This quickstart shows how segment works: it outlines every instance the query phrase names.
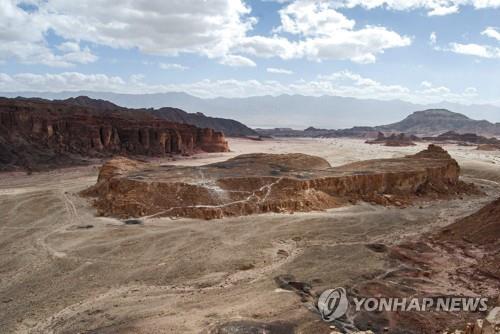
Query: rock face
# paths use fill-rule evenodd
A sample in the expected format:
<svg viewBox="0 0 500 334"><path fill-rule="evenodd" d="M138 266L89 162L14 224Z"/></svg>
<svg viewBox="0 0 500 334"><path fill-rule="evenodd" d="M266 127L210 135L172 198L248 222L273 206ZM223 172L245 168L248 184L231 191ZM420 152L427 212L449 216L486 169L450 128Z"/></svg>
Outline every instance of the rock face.
<svg viewBox="0 0 500 334"><path fill-rule="evenodd" d="M198 127L207 128L212 128L223 133L227 136L232 137L252 137L259 136L257 132L248 127L242 123L235 120L215 117L206 116L202 113L189 113L177 108L162 108L151 111L152 114L158 117L169 121L193 125Z"/></svg>
<svg viewBox="0 0 500 334"><path fill-rule="evenodd" d="M443 240L467 241L466 242L484 246L489 245L491 246L496 245L500 248L500 198L495 201L487 205L477 212L448 226L440 233Z"/></svg>
<svg viewBox="0 0 500 334"><path fill-rule="evenodd" d="M384 133L379 132L377 138L373 140L369 140L365 143L372 144L381 144L385 146L401 147L408 146L415 146L414 141L418 141L421 139L413 135L408 136L404 133L398 134L392 134L386 137Z"/></svg>
<svg viewBox="0 0 500 334"><path fill-rule="evenodd" d="M451 243L461 248L470 248L472 245L483 251L483 255L475 267L476 271L491 278L496 278L500 289L500 198L489 204L477 212L448 226L442 230L436 239L442 242Z"/></svg>
<svg viewBox="0 0 500 334"><path fill-rule="evenodd" d="M100 214L122 217L153 216L191 217L207 219L272 212L286 212L320 210L336 207L352 201L362 200L385 205L405 205L420 196L436 198L474 190L459 180L460 166L440 147L431 145L428 149L413 156L396 159L369 160L333 168L322 158L301 154L251 154L239 156L224 162L197 167L153 166L122 158L109 161L102 167L98 183L83 194L97 197L95 204Z"/></svg>
<svg viewBox="0 0 500 334"><path fill-rule="evenodd" d="M200 128L210 128L223 133L227 136L237 137L258 136L257 132L256 132L245 125L235 120L215 117L211 117L207 116L202 113L189 113L183 110L177 108L164 107L157 109L140 109L145 113L149 113L158 118L172 122L193 125ZM107 101L94 99L84 96L80 96L75 98L71 98L61 101L63 102L83 106L91 106L98 109L117 110L127 109Z"/></svg>
<svg viewBox="0 0 500 334"><path fill-rule="evenodd" d="M119 110L108 109L109 105L103 101L98 108L93 105L79 105L63 102L54 102L42 100L12 99L1 98L0 103L0 167L22 166L32 168L41 166L66 165L74 163L88 157L107 157L117 154L133 156L163 156L171 154L190 154L198 151L215 152L228 151L228 145L222 133L209 129L201 129L189 125L170 122L156 118L146 113L129 109Z"/></svg>

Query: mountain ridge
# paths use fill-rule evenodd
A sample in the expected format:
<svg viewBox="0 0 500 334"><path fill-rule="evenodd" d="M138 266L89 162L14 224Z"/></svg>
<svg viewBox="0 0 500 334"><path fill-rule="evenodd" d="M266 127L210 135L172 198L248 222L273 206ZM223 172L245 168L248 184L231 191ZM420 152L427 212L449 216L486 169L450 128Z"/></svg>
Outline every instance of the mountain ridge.
<svg viewBox="0 0 500 334"><path fill-rule="evenodd" d="M391 124L375 127L375 129L383 131L402 132L418 135L438 135L450 131L454 131L458 133L476 133L474 134L500 136L500 123L494 123L484 120L475 120L470 118L463 114L444 109L427 109L429 110L416 111L401 121Z"/></svg>
<svg viewBox="0 0 500 334"><path fill-rule="evenodd" d="M414 112L402 120L391 124L369 127L354 127L340 130L320 129L309 127L304 130L296 130L288 128L262 129L256 129L262 136L293 137L343 137L347 136L354 137L376 137L380 132L391 133L405 133L410 135L423 136L437 136L451 131L460 134L473 134L489 136L500 136L500 123L494 123L484 120L474 120L462 114L443 109L430 109Z"/></svg>
<svg viewBox="0 0 500 334"><path fill-rule="evenodd" d="M20 98L16 99L0 98L0 171L21 169L32 170L41 170L89 163L90 159L104 159L115 155L163 157L181 154L188 155L200 152L226 152L230 149L222 133L209 128L201 128L186 124L171 122L140 110L120 108L110 102L82 97L66 101L50 101L37 98L33 99Z"/></svg>
<svg viewBox="0 0 500 334"><path fill-rule="evenodd" d="M217 131L223 132L227 136L239 137L250 136L259 136L256 132L245 125L235 120L207 116L202 113L189 113L179 108L165 107L157 109L152 109L150 108L142 110L155 116L172 122L193 125L200 128L211 128ZM94 99L87 96L77 96L62 100L52 100L87 107L91 107L99 109L116 110L121 110L126 108L104 99Z"/></svg>
<svg viewBox="0 0 500 334"><path fill-rule="evenodd" d="M181 109L191 113L201 112L207 116L235 119L252 128L264 128L285 127L304 129L310 126L318 128L344 129L356 126L376 126L382 124L391 124L399 121L416 110L421 110L442 108L465 114L469 117L476 119L487 119L493 122L500 122L500 107L486 104L478 105L465 105L446 102L430 104L419 104L398 100L387 100L365 99L324 95L319 97L299 95L285 95L273 96L269 95L261 96L234 98L219 97L213 98L199 98L183 92L178 92L143 94L126 94L103 92L83 91L69 92L58 93L42 92L26 92L0 93L5 96L14 97L19 95L29 97L40 97L52 99L63 99L80 95L86 95L93 98L104 99L125 107L136 108L151 108L172 107Z"/></svg>

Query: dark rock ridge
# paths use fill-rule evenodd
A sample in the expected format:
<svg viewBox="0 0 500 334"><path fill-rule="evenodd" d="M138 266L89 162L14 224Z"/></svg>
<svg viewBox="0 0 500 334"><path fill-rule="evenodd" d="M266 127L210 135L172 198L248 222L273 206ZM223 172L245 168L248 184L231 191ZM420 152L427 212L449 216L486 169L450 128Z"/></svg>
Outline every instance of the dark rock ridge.
<svg viewBox="0 0 500 334"><path fill-rule="evenodd" d="M495 138L490 138L482 136L472 133L465 133L461 134L454 131L450 131L434 137L424 137L423 139L428 141L441 142L452 142L472 144L478 145L479 144L500 144L500 140Z"/></svg>
<svg viewBox="0 0 500 334"><path fill-rule="evenodd" d="M398 147L409 146L415 146L414 141L420 141L419 137L412 135L407 135L403 133L397 134L392 134L388 136L381 132L380 131L376 139L366 141L366 143L371 144L382 144L386 146L394 146Z"/></svg>
<svg viewBox="0 0 500 334"><path fill-rule="evenodd" d="M397 159L384 159L363 161L338 167L331 167L327 161L318 157L301 154L249 154L236 157L223 162L197 167L169 166L156 166L122 158L114 159L106 163L101 169L97 184L82 194L97 198L95 205L100 215L118 216L122 218L148 216L190 217L207 219L272 212L285 212L322 210L361 200L384 205L404 206L419 198L442 198L475 191L474 187L459 181L460 167L441 147L431 145L428 149L415 155Z"/></svg>
<svg viewBox="0 0 500 334"><path fill-rule="evenodd" d="M473 133L486 136L500 136L500 123L495 124L484 120L480 121L471 119L462 114L456 113L443 109L430 109L432 110L419 111L415 112L403 120L393 124L371 127L355 127L348 129L335 130L329 129L318 129L311 127L304 130L295 130L287 128L267 129L255 129L261 135L280 137L324 137L328 138L343 137L357 137L359 138L376 137L378 132L391 133L405 133L409 135L428 136L434 136L448 132L463 134Z"/></svg>
<svg viewBox="0 0 500 334"><path fill-rule="evenodd" d="M340 138L344 137L365 138L372 138L376 137L379 131L372 127L355 127L348 129L332 130L334 129L321 129L310 127L304 130L297 130L289 128L285 128L263 129L259 128L255 129L258 134L265 137L294 137L301 138L299 137L316 138Z"/></svg>
<svg viewBox="0 0 500 334"><path fill-rule="evenodd" d="M189 124L199 127L206 128L212 128L223 133L227 136L232 137L252 137L259 136L258 133L245 125L235 120L222 118L211 117L207 116L202 113L188 113L180 109L172 108L162 108L151 111L152 114L161 118L174 122Z"/></svg>
<svg viewBox="0 0 500 334"><path fill-rule="evenodd" d="M202 113L189 113L183 110L176 108L163 107L158 109L139 109L143 111L150 113L156 117L162 119L177 123L189 124L201 128L210 128L220 132L223 132L225 136L235 137L258 136L258 133L240 122L230 119L211 117L207 116ZM84 96L79 97L66 99L62 101L64 102L84 106L107 110L121 110L126 109L110 102L103 100L92 99Z"/></svg>
<svg viewBox="0 0 500 334"><path fill-rule="evenodd" d="M400 122L377 127L382 131L402 132L419 135L437 135L444 132L453 131L460 133L473 133L493 136L500 135L500 124L496 124L483 120L473 120L462 114L452 112L445 109L431 109L429 110L415 112Z"/></svg>
<svg viewBox="0 0 500 334"><path fill-rule="evenodd" d="M221 152L228 151L228 146L223 134L208 128L204 129L189 125L176 123L157 118L150 114L131 109L114 109L113 104L105 101L89 101L85 99L76 99L79 103L68 101L50 101L38 99L12 99L0 98L0 169L11 169L17 166L34 169L83 163L86 158L99 158L108 157L116 154L132 156L163 156L173 154L191 154L199 151L212 152Z"/></svg>

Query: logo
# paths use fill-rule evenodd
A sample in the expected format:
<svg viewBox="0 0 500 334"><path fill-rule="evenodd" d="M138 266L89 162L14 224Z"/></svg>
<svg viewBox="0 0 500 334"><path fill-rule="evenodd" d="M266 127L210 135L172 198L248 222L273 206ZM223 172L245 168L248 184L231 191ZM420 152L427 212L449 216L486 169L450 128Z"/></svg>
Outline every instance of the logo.
<svg viewBox="0 0 500 334"><path fill-rule="evenodd" d="M320 296L317 303L318 309L324 321L330 322L343 316L347 311L349 304L347 297L346 290L343 288L338 288L334 289L329 289L324 291Z"/></svg>
<svg viewBox="0 0 500 334"><path fill-rule="evenodd" d="M367 297L358 297L352 296L351 300L354 312L366 311L369 312L428 312L432 311L439 312L458 312L462 311L469 312L483 312L488 310L488 298L480 297L452 296L440 296L420 298L415 298ZM319 297L317 303L317 309L321 315L323 320L327 322L331 322L344 316L350 306L345 288L338 288L325 290Z"/></svg>

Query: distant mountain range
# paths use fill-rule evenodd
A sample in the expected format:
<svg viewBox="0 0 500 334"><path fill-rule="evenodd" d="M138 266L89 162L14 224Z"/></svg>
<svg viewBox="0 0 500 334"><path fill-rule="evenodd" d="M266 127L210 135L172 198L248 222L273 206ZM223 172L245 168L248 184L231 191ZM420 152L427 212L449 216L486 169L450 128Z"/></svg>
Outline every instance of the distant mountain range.
<svg viewBox="0 0 500 334"><path fill-rule="evenodd" d="M76 92L48 93L30 92L0 93L0 96L14 97L19 96L53 99L65 99L82 95L110 101L121 106L132 108L155 108L170 107L182 109L189 113L202 113L208 116L235 119L251 127L269 128L282 127L302 129L312 126L317 128L340 129L356 126L372 126L395 123L417 110L438 109L445 109L464 114L473 119L487 119L493 122L500 122L500 107L491 105L466 105L451 103L444 103L429 105L422 105L396 100L386 101L370 99L363 99L329 96L316 97L297 95L262 96L243 98L225 98L203 99L183 93L137 94L122 94L103 92L80 91ZM228 136L232 134L223 130Z"/></svg>
<svg viewBox="0 0 500 334"><path fill-rule="evenodd" d="M500 123L493 123L483 120L482 121L474 120L462 114L443 109L432 109L428 110L415 112L399 122L386 125L371 127L356 127L340 130L319 129L312 127L302 130L295 130L288 128L262 129L256 129L262 136L293 137L343 137L347 136L354 137L375 137L379 132L392 133L403 133L420 136L435 136L452 131L461 134L469 133L487 136L500 136Z"/></svg>

